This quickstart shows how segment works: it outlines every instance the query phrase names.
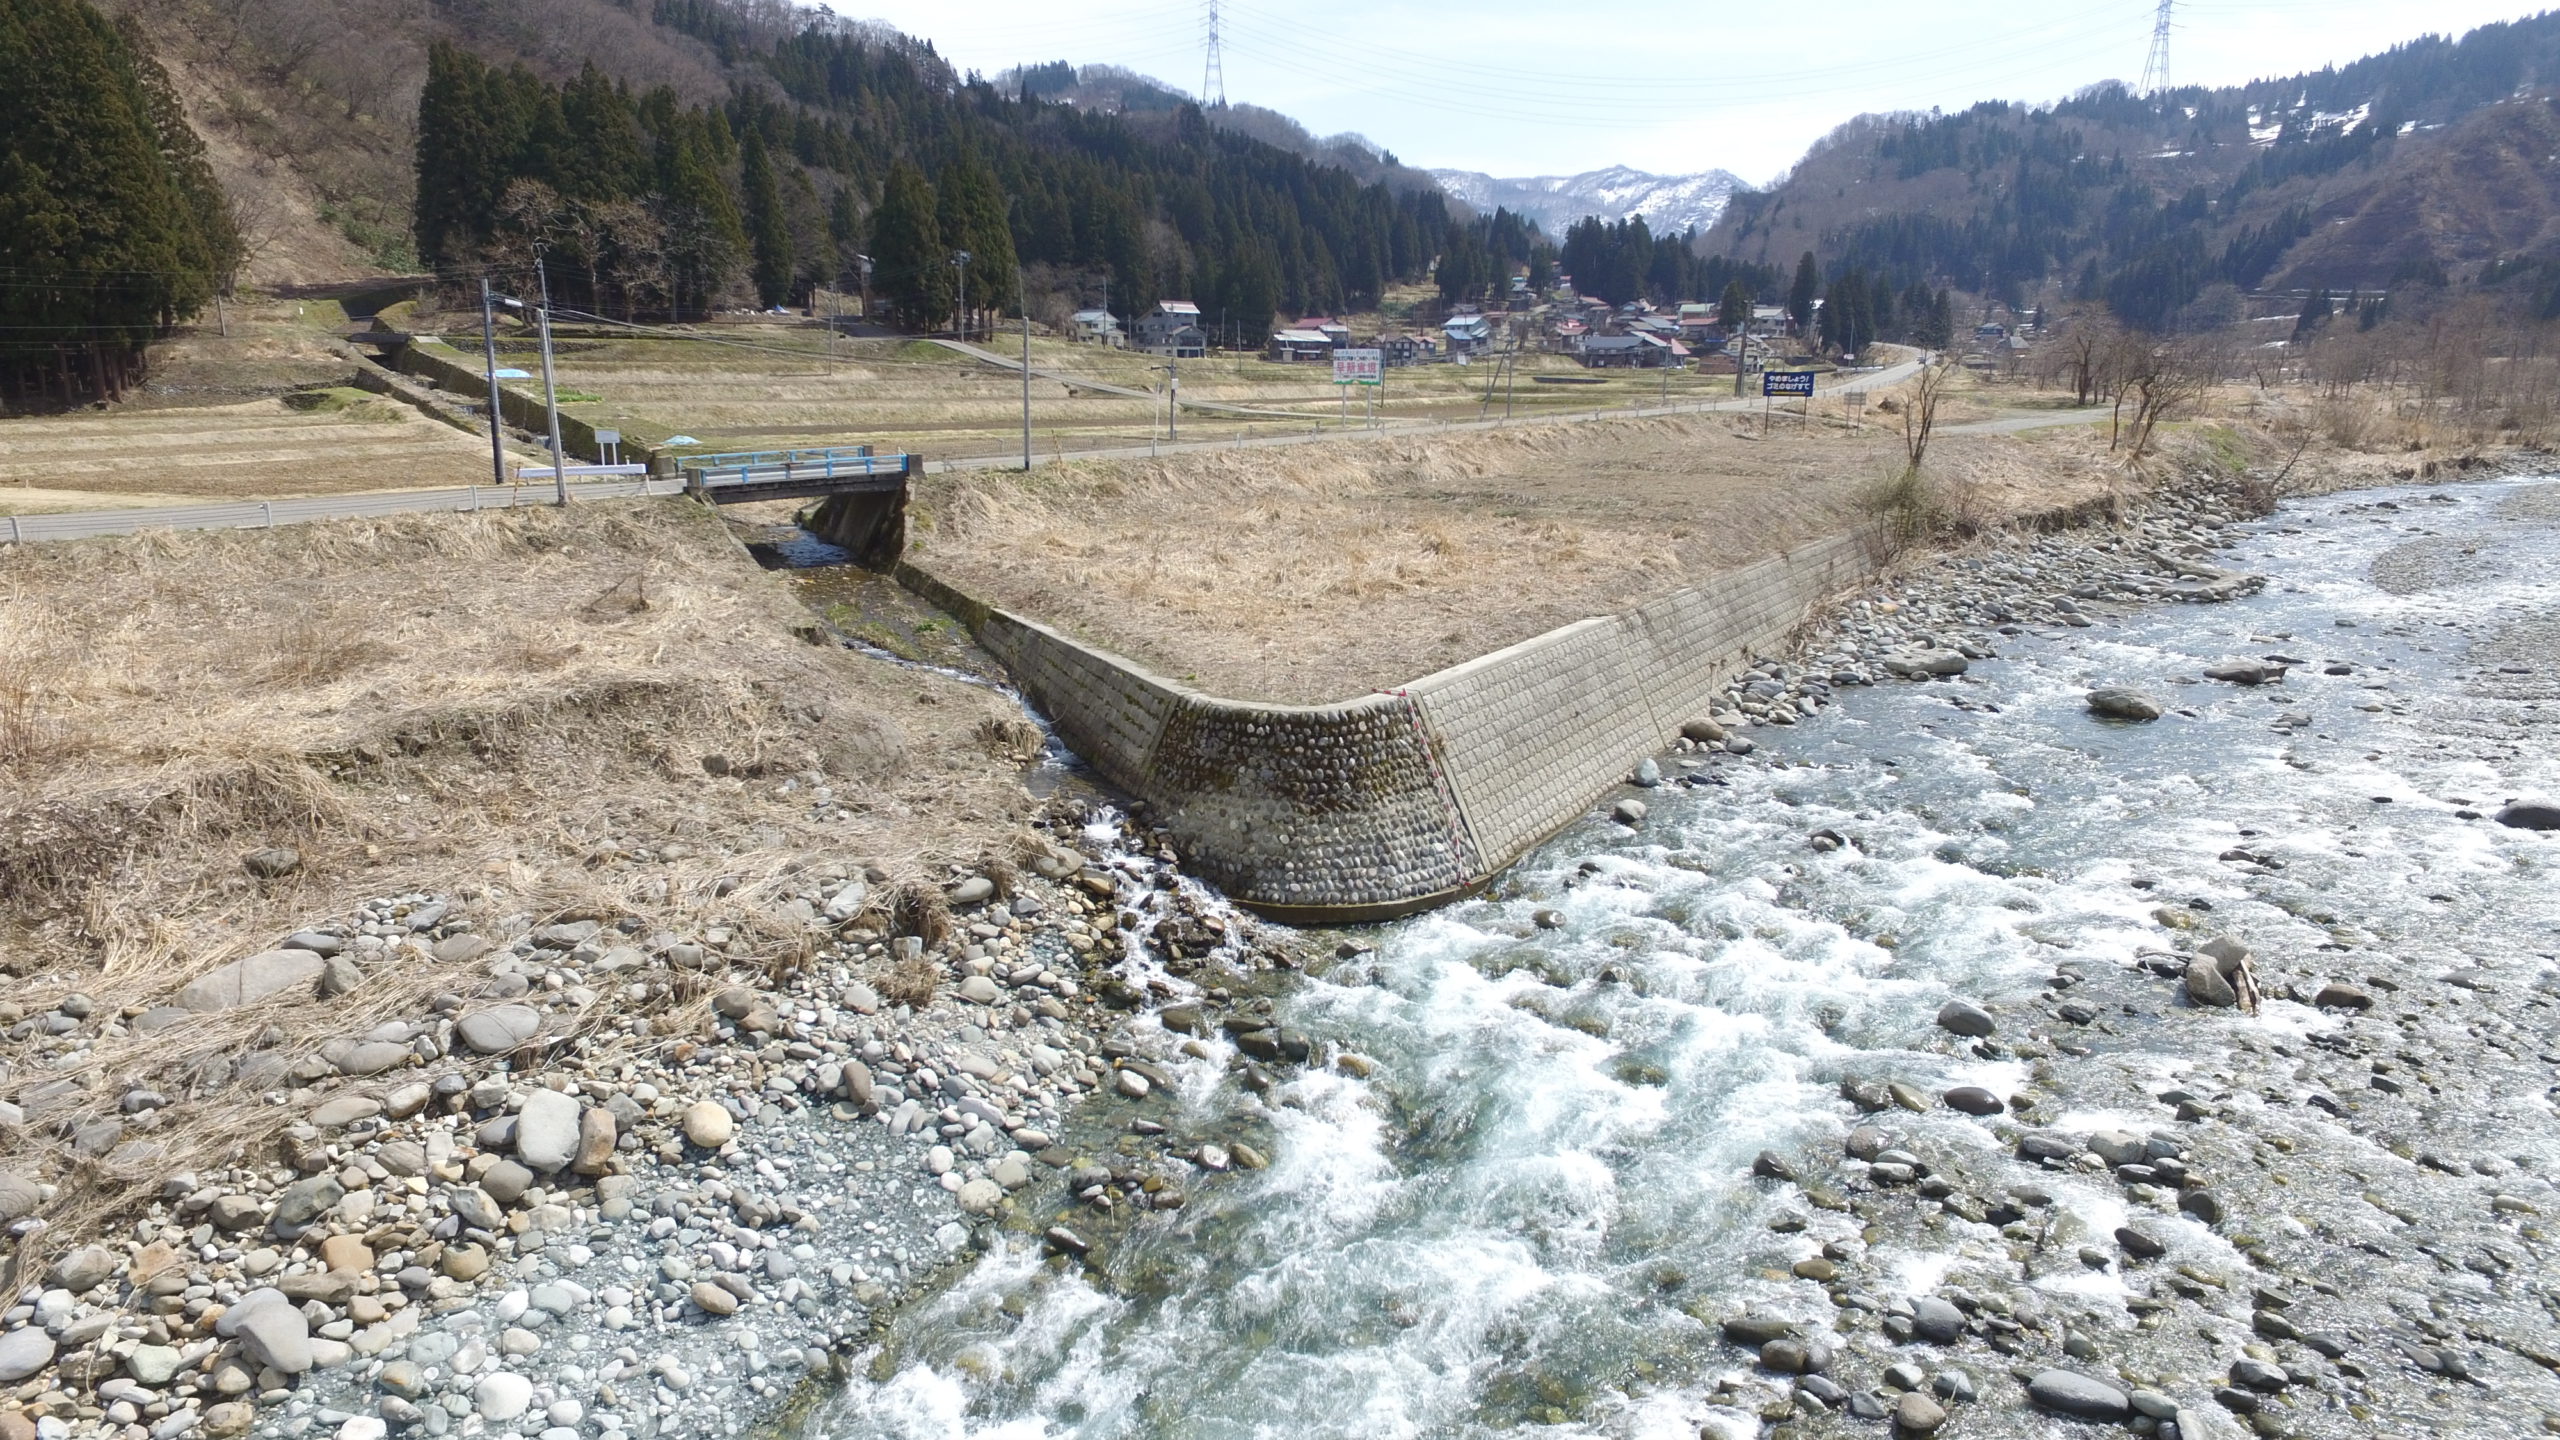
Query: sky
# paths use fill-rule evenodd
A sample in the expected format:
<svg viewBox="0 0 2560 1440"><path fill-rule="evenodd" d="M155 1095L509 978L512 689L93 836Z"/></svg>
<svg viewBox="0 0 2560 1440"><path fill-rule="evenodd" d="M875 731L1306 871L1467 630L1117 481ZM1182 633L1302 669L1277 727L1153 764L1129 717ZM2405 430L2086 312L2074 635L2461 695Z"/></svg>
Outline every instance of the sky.
<svg viewBox="0 0 2560 1440"><path fill-rule="evenodd" d="M1602 0L1587 7L1536 0L1219 0L1226 98L1288 113L1320 136L1356 130L1415 166L1480 170L1507 177L1578 172L1619 164L1668 174L1725 168L1756 184L1773 179L1837 124L1863 112L1962 108L1985 98L2048 102L2103 80L2138 81L2150 46L2157 0L1876 0L1704 5L1695 0ZM928 39L954 65L992 75L1019 63L1119 64L1195 93L1203 82L1206 0L830 0L830 8ZM2175 82L2223 85L2342 63L2429 32L2454 34L2533 9L2470 0L2182 0L2175 7L2170 69Z"/></svg>

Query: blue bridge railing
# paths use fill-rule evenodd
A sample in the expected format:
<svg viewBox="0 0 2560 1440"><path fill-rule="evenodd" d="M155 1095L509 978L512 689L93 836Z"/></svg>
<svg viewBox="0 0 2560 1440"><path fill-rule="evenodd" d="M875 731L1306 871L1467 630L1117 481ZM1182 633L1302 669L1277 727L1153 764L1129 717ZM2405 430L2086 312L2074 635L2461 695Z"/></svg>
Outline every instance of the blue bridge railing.
<svg viewBox="0 0 2560 1440"><path fill-rule="evenodd" d="M727 486L835 480L898 475L907 472L910 458L904 453L873 454L869 447L828 449L733 452L684 457L678 464L690 487L698 490Z"/></svg>

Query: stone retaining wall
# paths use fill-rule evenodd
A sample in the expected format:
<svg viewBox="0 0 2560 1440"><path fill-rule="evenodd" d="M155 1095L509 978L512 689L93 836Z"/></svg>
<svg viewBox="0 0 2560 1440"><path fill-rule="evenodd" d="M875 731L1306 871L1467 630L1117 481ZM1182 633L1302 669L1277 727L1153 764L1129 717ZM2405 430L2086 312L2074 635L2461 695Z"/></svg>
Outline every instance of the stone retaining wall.
<svg viewBox="0 0 2560 1440"><path fill-rule="evenodd" d="M1206 696L1036 622L965 596L909 562L898 567L900 581L964 621L1074 750L1111 782L1150 804L1176 837L1186 867L1258 911L1310 923L1390 918L1468 893L1579 815L1644 757L1662 750L1751 656L1784 647L1817 604L1870 573L1873 553L1859 536L1838 536L1670 594L1635 611L1579 622L1389 691L1325 706L1271 705Z"/></svg>

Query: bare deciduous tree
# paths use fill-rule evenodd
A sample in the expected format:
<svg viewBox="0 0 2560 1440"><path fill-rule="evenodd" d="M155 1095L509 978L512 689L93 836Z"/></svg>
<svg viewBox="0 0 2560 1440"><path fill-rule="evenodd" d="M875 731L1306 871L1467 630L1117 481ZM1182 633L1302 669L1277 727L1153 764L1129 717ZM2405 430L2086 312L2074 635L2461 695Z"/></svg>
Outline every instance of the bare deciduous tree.
<svg viewBox="0 0 2560 1440"><path fill-rule="evenodd" d="M1934 429L1940 402L1957 369L1954 365L1942 362L1922 367L1905 402L1902 418L1902 427L1910 471L1917 472L1922 466Z"/></svg>
<svg viewBox="0 0 2560 1440"><path fill-rule="evenodd" d="M2118 397L2119 421L2124 400L2130 397L2135 407L2129 430L2130 446L2126 464L2137 464L2147 453L2159 424L2174 414L2192 408L2211 389L2216 374L2207 357L2191 347L2165 343L2139 343L2125 348L2123 386ZM2118 432L2120 437L2127 432L2120 422Z"/></svg>

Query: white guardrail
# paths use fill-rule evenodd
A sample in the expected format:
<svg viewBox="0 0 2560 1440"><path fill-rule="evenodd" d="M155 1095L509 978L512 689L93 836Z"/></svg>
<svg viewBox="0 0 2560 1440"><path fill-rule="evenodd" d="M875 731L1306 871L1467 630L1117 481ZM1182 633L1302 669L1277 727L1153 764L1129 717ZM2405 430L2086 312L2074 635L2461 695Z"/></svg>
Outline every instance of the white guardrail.
<svg viewBox="0 0 2560 1440"><path fill-rule="evenodd" d="M572 479L600 476L636 476L649 474L649 467L645 464L635 462L616 464L577 464L561 467L561 473ZM550 466L525 466L517 472L519 480L548 480L554 478L554 469Z"/></svg>

